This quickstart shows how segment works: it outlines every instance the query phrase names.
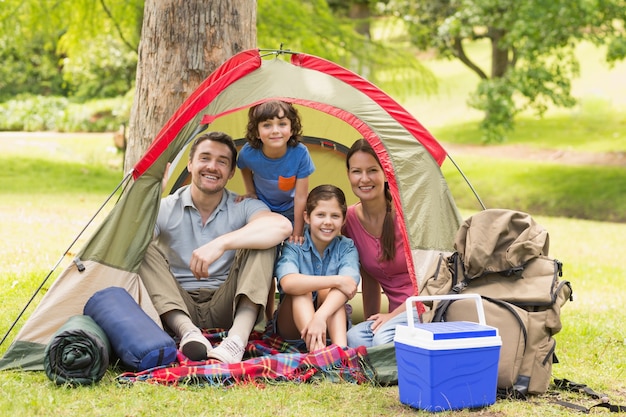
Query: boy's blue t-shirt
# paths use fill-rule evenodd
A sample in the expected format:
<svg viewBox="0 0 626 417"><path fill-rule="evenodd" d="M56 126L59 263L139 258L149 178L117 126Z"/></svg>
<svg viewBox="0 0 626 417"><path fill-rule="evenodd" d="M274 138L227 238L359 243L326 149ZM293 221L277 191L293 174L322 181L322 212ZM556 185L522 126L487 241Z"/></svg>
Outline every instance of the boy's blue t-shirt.
<svg viewBox="0 0 626 417"><path fill-rule="evenodd" d="M360 281L359 262L358 252L352 240L344 236L338 236L333 239L324 252L323 257L319 254L312 242L308 225L304 233L304 242L300 245L293 243L285 242L283 246L281 255L278 260L275 270L279 290L282 292L280 288L280 280L286 275L292 273L298 273L306 275L324 276L337 275L346 275L351 276L358 286Z"/></svg>
<svg viewBox="0 0 626 417"><path fill-rule="evenodd" d="M305 145L301 143L294 147L288 146L286 154L282 157L277 159L272 159L265 156L261 149L256 149L246 143L240 151L237 161L237 165L240 169L249 168L253 173L254 185L258 198L267 204L270 209L275 212L284 212L294 207L294 201L296 180L308 177L314 172L315 168L311 157Z"/></svg>

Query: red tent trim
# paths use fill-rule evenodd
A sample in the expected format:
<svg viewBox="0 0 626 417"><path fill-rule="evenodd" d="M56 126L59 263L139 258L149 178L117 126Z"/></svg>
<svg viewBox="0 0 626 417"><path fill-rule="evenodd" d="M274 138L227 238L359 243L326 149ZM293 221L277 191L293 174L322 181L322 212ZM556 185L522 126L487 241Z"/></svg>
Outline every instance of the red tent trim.
<svg viewBox="0 0 626 417"><path fill-rule="evenodd" d="M205 80L178 109L157 135L144 156L136 164L133 171L133 178L137 179L152 165L185 125L200 111L205 107L222 91L228 86L261 66L261 59L257 50L248 50L235 55L224 63Z"/></svg>
<svg viewBox="0 0 626 417"><path fill-rule="evenodd" d="M325 59L301 53L292 56L291 60L292 64L327 74L332 76L352 86L365 94L378 104L384 109L420 142L424 146L437 162L441 166L445 159L447 154L445 150L429 132L410 114L405 109L389 96L377 87L357 74Z"/></svg>

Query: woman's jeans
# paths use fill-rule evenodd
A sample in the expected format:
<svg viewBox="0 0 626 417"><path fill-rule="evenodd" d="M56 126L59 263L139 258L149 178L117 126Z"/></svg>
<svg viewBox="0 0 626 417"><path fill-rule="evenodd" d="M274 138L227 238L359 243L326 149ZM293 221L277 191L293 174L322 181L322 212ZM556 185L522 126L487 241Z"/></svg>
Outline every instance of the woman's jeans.
<svg viewBox="0 0 626 417"><path fill-rule="evenodd" d="M348 346L353 347L362 346L371 347L393 342L397 325L408 325L406 312L402 312L391 319L378 328L376 333L372 332L371 327L373 321L365 321L352 326L347 333ZM419 317L414 307L413 311L414 323L419 323Z"/></svg>

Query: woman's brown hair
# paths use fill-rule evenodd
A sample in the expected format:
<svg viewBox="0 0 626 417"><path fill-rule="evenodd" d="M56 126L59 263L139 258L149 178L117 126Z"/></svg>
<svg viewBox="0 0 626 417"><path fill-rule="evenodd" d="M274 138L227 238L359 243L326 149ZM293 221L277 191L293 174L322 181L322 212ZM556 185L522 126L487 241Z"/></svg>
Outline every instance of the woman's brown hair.
<svg viewBox="0 0 626 417"><path fill-rule="evenodd" d="M380 261L387 261L391 260L395 257L396 251L395 226L393 218L393 202L391 193L387 182L385 182L385 189L386 211L383 223L381 238L382 252ZM346 164L348 171L350 168L349 159L357 152L364 152L372 156L376 161L378 165L382 168L380 161L376 153L371 146L365 139L361 138L354 142L347 154L346 159Z"/></svg>

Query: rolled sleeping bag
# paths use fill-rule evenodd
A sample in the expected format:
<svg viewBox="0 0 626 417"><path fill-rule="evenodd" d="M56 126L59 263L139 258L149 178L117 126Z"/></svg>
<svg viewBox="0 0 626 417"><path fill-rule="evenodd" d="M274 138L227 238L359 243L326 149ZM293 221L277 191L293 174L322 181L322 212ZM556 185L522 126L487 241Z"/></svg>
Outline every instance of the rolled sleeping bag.
<svg viewBox="0 0 626 417"><path fill-rule="evenodd" d="M71 317L59 328L45 348L44 355L44 366L47 376L58 385L68 384L73 385L90 385L99 382L109 366L111 354L111 347L105 331L90 317L85 315L77 315Z"/></svg>
<svg viewBox="0 0 626 417"><path fill-rule="evenodd" d="M177 354L177 347L175 341L158 325L147 315L129 293L121 287L109 287L95 293L88 301L84 308L84 314L90 316L106 332L112 347L113 352L117 355L123 366L133 371L140 371L175 362Z"/></svg>

